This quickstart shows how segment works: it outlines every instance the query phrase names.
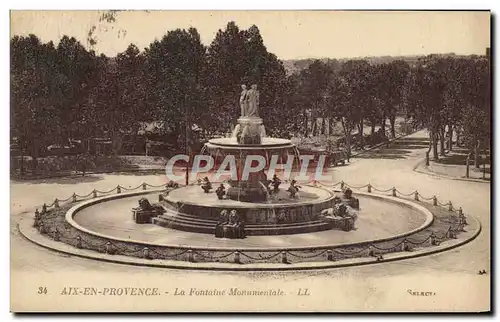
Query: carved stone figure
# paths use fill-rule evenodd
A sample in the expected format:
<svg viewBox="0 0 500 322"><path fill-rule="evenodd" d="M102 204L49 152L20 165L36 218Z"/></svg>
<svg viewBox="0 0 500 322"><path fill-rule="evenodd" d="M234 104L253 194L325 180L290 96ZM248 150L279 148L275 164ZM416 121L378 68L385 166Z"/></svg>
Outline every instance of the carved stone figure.
<svg viewBox="0 0 500 322"><path fill-rule="evenodd" d="M359 200L356 198L352 196L352 190L348 188L344 191L344 192L342 200L342 203L346 204L346 205L351 207L355 209L359 209Z"/></svg>
<svg viewBox="0 0 500 322"><path fill-rule="evenodd" d="M218 197L219 200L222 200L225 194L226 194L225 187L222 182L219 187L216 189L216 193Z"/></svg>
<svg viewBox="0 0 500 322"><path fill-rule="evenodd" d="M179 184L171 180L167 183L166 187L169 188L178 188L179 186Z"/></svg>
<svg viewBox="0 0 500 322"><path fill-rule="evenodd" d="M335 226L339 227L346 231L350 231L354 228L354 224L357 219L358 215L356 210L349 206L343 203L336 203L332 208L328 208L321 211L321 217L326 221L331 223Z"/></svg>
<svg viewBox="0 0 500 322"><path fill-rule="evenodd" d="M259 117L259 114L258 110L259 106L259 92L257 89L257 85L253 84L251 87L251 89L246 92L246 94L248 102L247 112L245 116L250 117Z"/></svg>
<svg viewBox="0 0 500 322"><path fill-rule="evenodd" d="M290 194L290 198L296 198L299 190L300 186L296 185L296 181L294 180L292 180L288 189L287 190Z"/></svg>
<svg viewBox="0 0 500 322"><path fill-rule="evenodd" d="M247 95L248 91L246 87L246 85L243 85L241 86L242 90L240 97L240 101L241 115L242 117L247 116L248 108L248 99Z"/></svg>
<svg viewBox="0 0 500 322"><path fill-rule="evenodd" d="M224 236L223 229L224 225L228 224L228 216L229 214L227 210L225 209L221 211L220 215L219 220L215 228L215 237L219 238L223 238Z"/></svg>
<svg viewBox="0 0 500 322"><path fill-rule="evenodd" d="M154 209L147 198L142 198L138 201L139 207L139 209L145 211Z"/></svg>
<svg viewBox="0 0 500 322"><path fill-rule="evenodd" d="M134 221L138 224L151 223L152 218L161 215L165 212L164 208L159 205L152 205L147 198L142 197L138 202L139 207L133 209L133 217Z"/></svg>
<svg viewBox="0 0 500 322"><path fill-rule="evenodd" d="M212 188L212 185L208 178L209 177L205 177L202 183L201 187L205 193L209 193Z"/></svg>
<svg viewBox="0 0 500 322"><path fill-rule="evenodd" d="M275 173L272 179L271 184L273 187L274 194L275 192L276 194L279 190L279 187L281 183L281 181L277 176Z"/></svg>
<svg viewBox="0 0 500 322"><path fill-rule="evenodd" d="M240 135L238 136L237 136L239 144L256 145L261 144L260 128L261 127L255 124L246 124L243 128Z"/></svg>

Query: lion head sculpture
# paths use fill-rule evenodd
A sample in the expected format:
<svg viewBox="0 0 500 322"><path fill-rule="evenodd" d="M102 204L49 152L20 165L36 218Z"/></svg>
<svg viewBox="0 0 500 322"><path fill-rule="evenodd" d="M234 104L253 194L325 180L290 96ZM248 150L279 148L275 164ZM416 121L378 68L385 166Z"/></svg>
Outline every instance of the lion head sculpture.
<svg viewBox="0 0 500 322"><path fill-rule="evenodd" d="M153 208L151 204L147 198L142 198L138 201L140 209L143 210L151 210Z"/></svg>

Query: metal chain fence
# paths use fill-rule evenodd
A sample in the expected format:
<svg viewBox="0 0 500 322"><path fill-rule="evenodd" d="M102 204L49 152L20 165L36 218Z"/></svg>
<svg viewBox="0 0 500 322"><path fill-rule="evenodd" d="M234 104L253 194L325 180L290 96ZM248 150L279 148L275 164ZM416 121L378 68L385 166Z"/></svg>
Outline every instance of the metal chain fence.
<svg viewBox="0 0 500 322"><path fill-rule="evenodd" d="M102 195L115 192L120 193L121 189L132 191L140 189L145 190L149 187L171 189L176 189L168 184L160 185L152 185L145 182L134 188L124 188L119 185L112 189L105 191L94 190L85 196L74 193L66 199L56 199L50 204L42 204L42 211L36 210L34 224L40 233L48 236L54 240L65 243L77 248L90 250L111 255L123 255L148 259L169 260L180 260L193 262L200 261L237 263L270 262L292 263L292 262L336 260L357 257L380 256L387 253L410 251L418 247L438 245L444 241L455 238L458 233L462 232L467 224L465 216L461 208L458 209L458 215L445 223L450 225L442 236L438 236L432 231L421 240L413 240L409 238L401 238L390 241L360 244L356 245L332 247L313 247L291 251L285 249L280 251L272 250L268 251L262 250L229 251L191 249L187 247L166 247L150 245L144 245L134 242L110 240L78 230L65 221L65 213L72 204L80 201L98 197L98 193ZM400 197L412 197L416 200L432 200L433 205L447 208L450 212L457 212L450 201L445 203L439 201L436 196L425 198L416 191L406 194L394 188L384 189L378 189L369 184L361 186L348 185L342 181L333 185L333 187L340 185L342 189L348 188L373 190L386 193L391 191L393 196ZM313 184L330 187L320 182L314 181ZM63 207L59 204L70 201Z"/></svg>

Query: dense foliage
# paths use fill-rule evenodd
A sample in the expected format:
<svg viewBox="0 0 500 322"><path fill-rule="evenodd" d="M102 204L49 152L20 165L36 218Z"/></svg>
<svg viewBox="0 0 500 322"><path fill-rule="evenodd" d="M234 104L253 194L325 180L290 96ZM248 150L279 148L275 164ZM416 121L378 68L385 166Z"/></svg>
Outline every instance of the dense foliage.
<svg viewBox="0 0 500 322"><path fill-rule="evenodd" d="M490 145L490 60L484 56L458 57L429 56L412 65L402 60L381 64L371 64L366 60L316 60L300 71L287 76L282 62L267 50L258 28L254 26L242 31L234 22L229 22L224 30L219 30L209 47L204 46L196 29L170 31L142 51L132 44L116 57L110 58L87 49L74 38L64 36L56 47L52 42L42 43L34 34L27 37L14 36L11 41L11 135L22 151L36 159L48 145L65 143L72 139L109 138L116 153L120 151L125 136L136 136L144 123L159 122L159 135L177 151L189 150L206 138L227 133L239 115L239 96L242 84L257 84L261 92L260 111L269 135L288 137L301 133L309 135L308 123L313 119L326 120L321 127L332 126L337 122L342 125L348 150L354 133L362 131L363 125L380 126L385 134L386 120L390 123L389 133L395 134L395 118L398 113L405 113L416 125L429 128L434 149L434 158L438 158L437 143L445 144L445 129L458 131L472 150ZM316 129L316 134L325 131Z"/></svg>

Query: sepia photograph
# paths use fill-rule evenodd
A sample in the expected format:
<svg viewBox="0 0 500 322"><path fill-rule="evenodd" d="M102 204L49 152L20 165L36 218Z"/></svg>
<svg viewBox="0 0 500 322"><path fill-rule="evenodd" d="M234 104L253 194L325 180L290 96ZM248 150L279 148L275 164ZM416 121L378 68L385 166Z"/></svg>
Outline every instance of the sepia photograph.
<svg viewBox="0 0 500 322"><path fill-rule="evenodd" d="M42 312L261 313L309 312L340 313L424 312L491 313L492 253L492 104L491 11L351 11L331 10L299 11L35 10L10 10L10 311L16 313Z"/></svg>

